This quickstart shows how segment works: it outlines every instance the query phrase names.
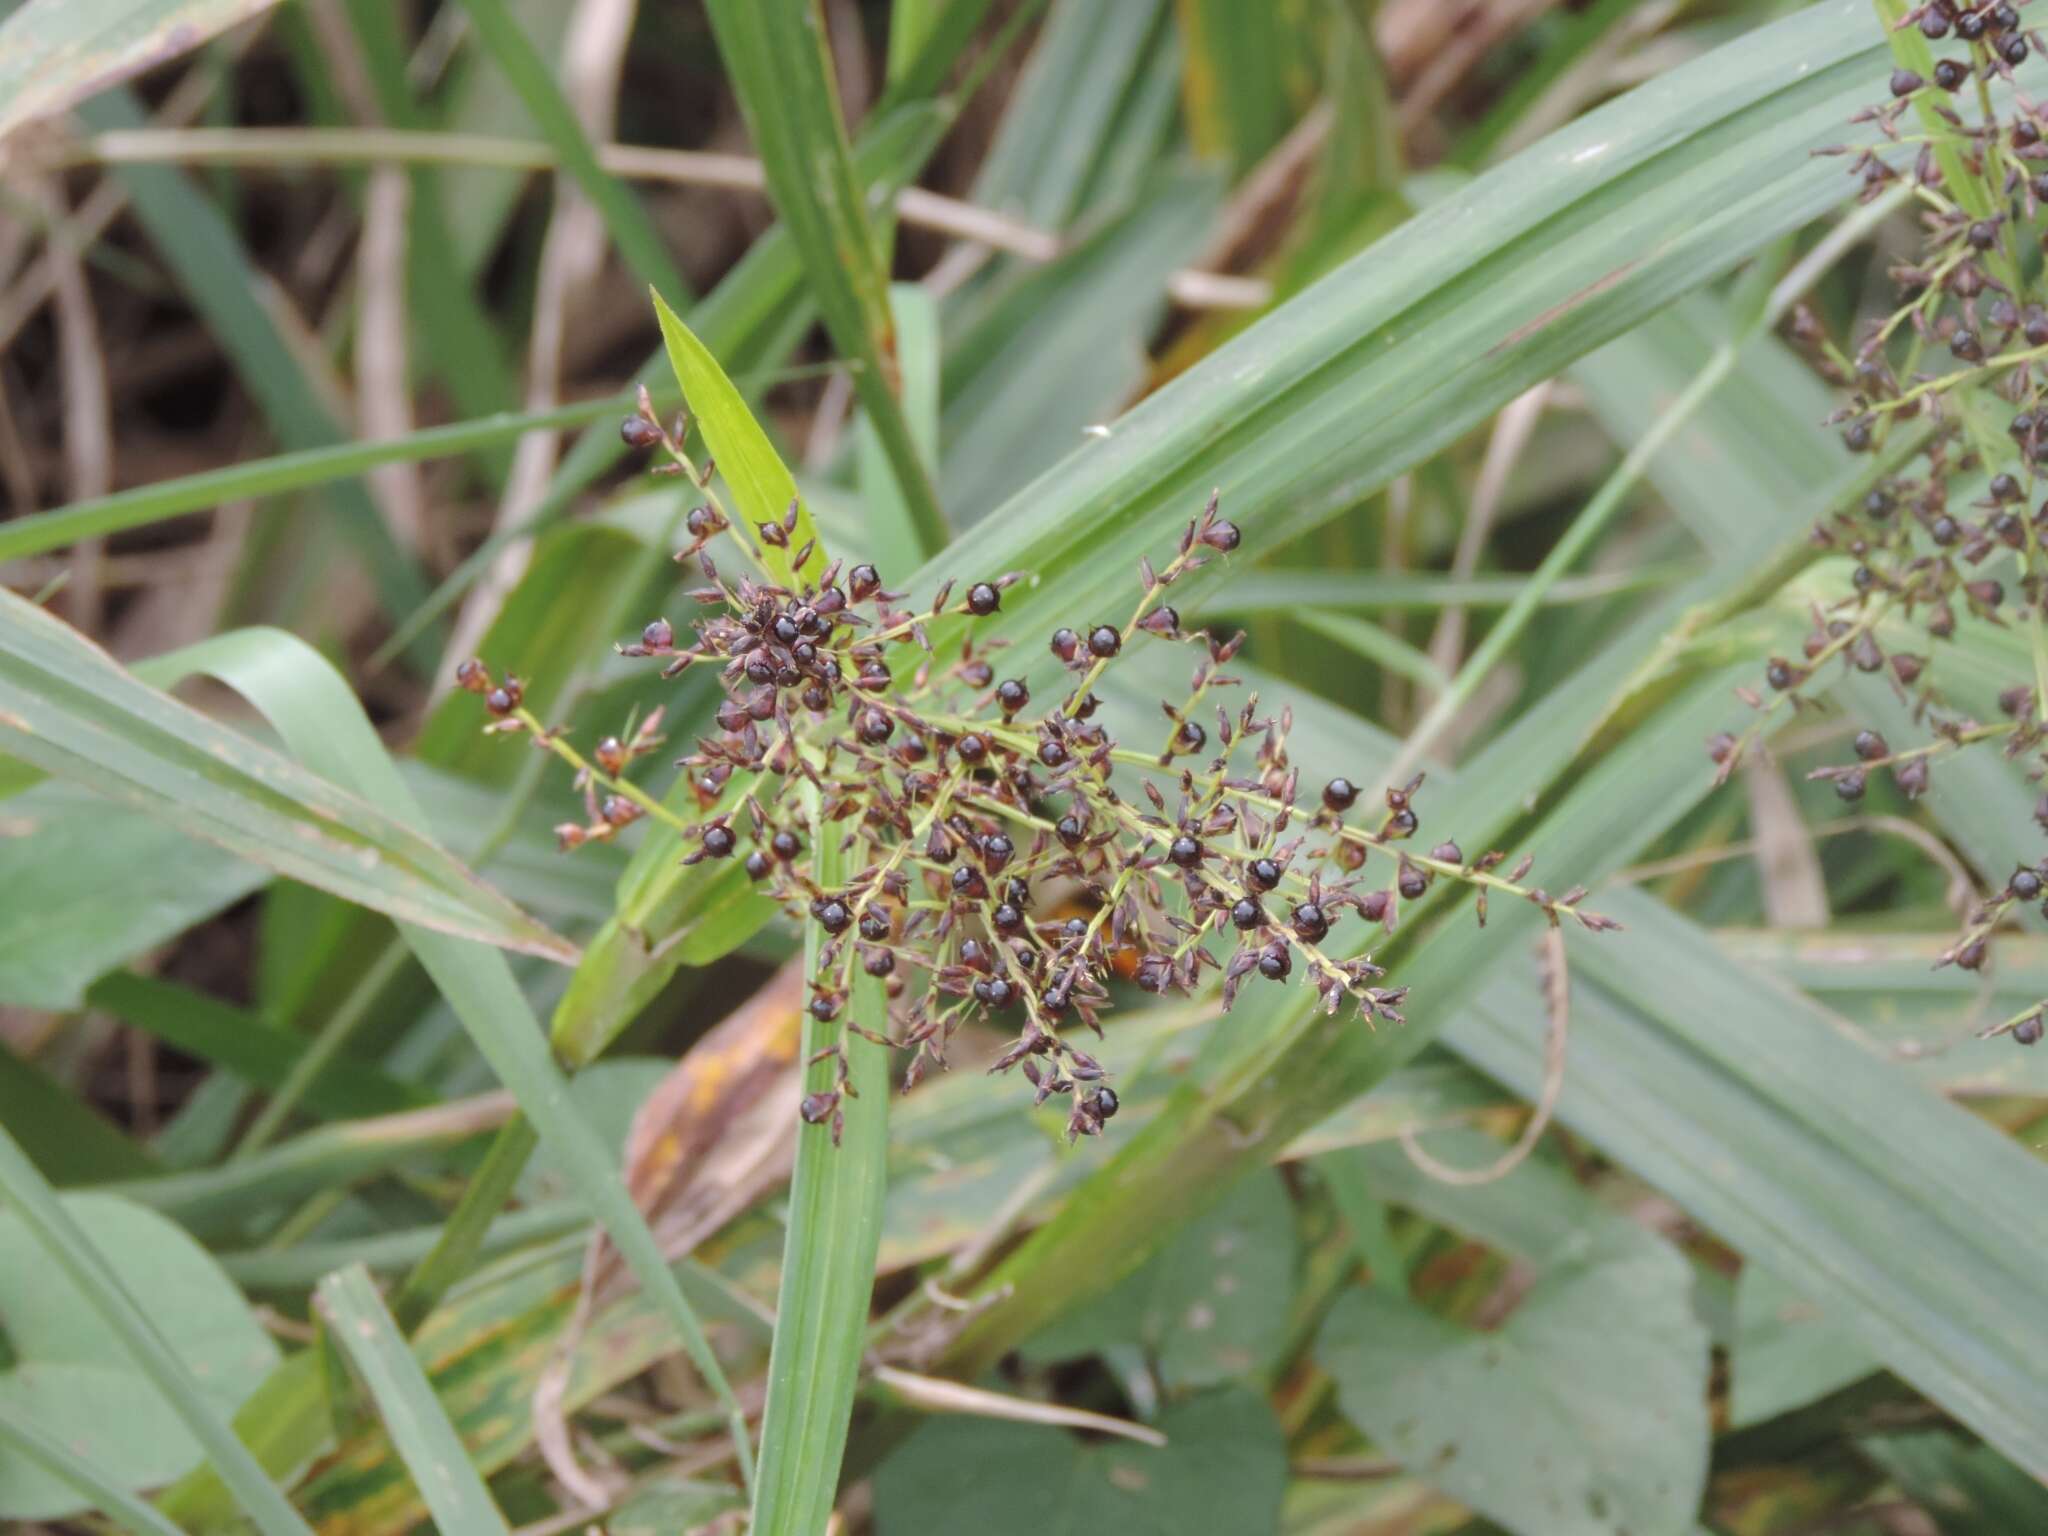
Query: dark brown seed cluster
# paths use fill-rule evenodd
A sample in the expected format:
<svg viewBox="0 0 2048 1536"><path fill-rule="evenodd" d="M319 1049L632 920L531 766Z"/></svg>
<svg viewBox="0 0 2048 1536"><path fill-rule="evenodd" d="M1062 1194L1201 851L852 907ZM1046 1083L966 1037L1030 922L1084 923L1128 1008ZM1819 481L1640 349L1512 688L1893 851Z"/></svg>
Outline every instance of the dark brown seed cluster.
<svg viewBox="0 0 2048 1536"><path fill-rule="evenodd" d="M1706 747L1723 780L1758 746L1779 709L1819 709L1811 690L1858 672L1880 681L1927 730L1926 740L1897 749L1873 728L1853 732L1850 760L1813 771L1852 806L1882 784L1910 803L1928 792L1938 762L1957 751L1988 742L2041 775L2048 688L2048 592L2042 559L2048 524L2048 293L2040 273L2048 208L2048 120L2011 76L2042 45L2014 3L1932 0L1911 7L1898 23L1938 46L1931 76L1908 66L1903 45L1884 101L1857 116L1882 136L1851 162L1866 201L1898 187L1912 196L1925 237L1918 258L1893 267L1899 305L1857 337L1837 343L1807 307L1794 309L1789 335L1821 373L1849 393L1833 420L1850 450L1874 456L1862 492L1813 528L1815 549L1847 561L1847 592L1815 610L1799 656L1767 658L1759 688L1737 690L1755 714L1746 731L1717 733ZM1933 664L1968 626L2022 627L2043 664L2001 683L1992 715L1977 699L1984 663L1971 656L1954 669L1955 698ZM2002 888L1979 901L1940 964L1981 969L1994 932L2039 896L2048 861L2029 858ZM1995 1027L2025 1044L2040 1038L2041 1007Z"/></svg>
<svg viewBox="0 0 2048 1536"><path fill-rule="evenodd" d="M1175 583L1242 541L1211 499L1162 569L1141 561L1137 602L1121 623L1088 616L1050 636L1058 683L1031 686L991 625L1019 574L994 576L913 604L871 565L826 566L798 585L727 576L693 543L706 584L690 595L706 609L688 638L658 619L621 653L714 672L723 690L713 728L680 760L699 814L682 818L621 776L660 741L657 719L601 743L590 759L519 706L489 728L525 731L574 766L593 815L562 830L565 847L605 836L643 814L666 823L685 843L684 862L742 860L747 875L820 936L809 982L812 1017L906 1052L905 1088L940 1065L964 1025L994 1026L1007 1039L991 1070L1021 1074L1037 1102L1063 1100L1069 1137L1098 1134L1120 1108L1106 1065L1077 1039L1096 1036L1119 988L1194 994L1217 982L1227 1010L1247 980L1304 978L1325 1008L1398 1021L1403 994L1361 950L1440 882L1476 888L1481 923L1488 893L1515 895L1596 932L1614 924L1580 908L1580 888L1556 896L1520 885L1530 860L1503 874L1501 852L1467 860L1455 842L1417 851L1419 777L1383 791L1375 814L1358 784L1336 776L1304 790L1287 746L1290 711L1217 703L1241 640L1188 629L1164 597ZM1098 692L1108 668L1141 641L1187 647L1194 663L1186 694L1160 703L1166 723L1159 741L1129 745L1111 734ZM804 1099L802 1120L838 1129L847 1110L844 1054L837 1087ZM890 1001L885 1015L856 1018L855 981L874 978ZM821 838L844 850L844 877L824 883L809 852ZM465 687L491 684L481 663L464 664Z"/></svg>

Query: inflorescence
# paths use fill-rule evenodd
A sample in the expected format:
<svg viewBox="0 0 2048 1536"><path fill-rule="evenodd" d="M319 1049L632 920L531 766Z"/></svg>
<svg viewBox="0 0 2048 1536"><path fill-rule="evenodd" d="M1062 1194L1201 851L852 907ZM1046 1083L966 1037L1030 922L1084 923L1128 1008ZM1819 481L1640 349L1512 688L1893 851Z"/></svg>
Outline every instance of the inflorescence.
<svg viewBox="0 0 2048 1536"><path fill-rule="evenodd" d="M2013 69L2043 47L2014 4L1930 0L1898 17L1888 100L1858 115L1884 137L1852 159L1866 202L1900 187L1917 205L1925 239L1919 258L1891 269L1901 302L1850 348L1837 345L1808 308L1795 310L1790 333L1824 375L1851 393L1833 419L1850 451L1878 456L1881 472L1855 508L1837 512L1812 531L1817 546L1854 558L1851 594L1816 611L1800 657L1768 657L1761 690L1739 690L1756 715L1747 731L1713 736L1707 749L1724 780L1761 739L1777 710L1818 706L1810 691L1830 665L1885 678L1930 739L1897 749L1875 728L1855 731L1851 760L1812 772L1852 804L1883 774L1910 800L1925 794L1941 759L1992 742L2039 780L2048 766L2048 589L2042 543L2048 536L2048 485L2048 309L2038 256L2048 198L2048 115L2015 87ZM1994 626L2022 625L2032 636L2033 672L1998 691L1999 719L1981 722L1943 696L1931 663L1937 646L1955 636L1959 611ZM2019 907L2042 898L2048 859L2015 867L2002 889L1975 904L1939 964L1982 969L1994 934ZM1987 1030L2031 1044L2042 1037L2046 1000ZM1912 67L1922 40L1962 45L1933 63L1930 78ZM1930 643L1901 643L1907 626L1916 627ZM1910 168L1896 166L1898 148L1912 148ZM2048 795L2034 814L2048 831Z"/></svg>
<svg viewBox="0 0 2048 1536"><path fill-rule="evenodd" d="M526 709L519 682L466 661L457 681L483 698L494 732L522 733L573 767L587 817L557 829L564 849L611 838L643 817L664 823L686 846L685 863L733 859L793 917L822 931L808 985L813 1018L909 1053L903 1086L914 1086L970 1019L1012 1032L991 1071L1019 1070L1038 1102L1069 1096L1068 1137L1099 1134L1120 1105L1102 1061L1073 1042L1078 1025L1098 1037L1115 982L1153 993L1196 992L1217 974L1226 1011L1247 979L1305 979L1326 1008L1397 1021L1404 994L1367 955L1346 959L1329 941L1349 921L1391 932L1403 910L1443 881L1475 887L1481 924L1489 892L1518 896L1596 932L1617 925L1580 907L1583 888L1556 895L1522 885L1530 858L1501 874L1502 852L1468 858L1455 841L1419 848L1421 775L1381 792L1376 813L1358 784L1336 776L1304 795L1287 747L1291 711L1264 712L1255 693L1233 710L1209 697L1238 683L1226 670L1243 641L1188 628L1166 599L1176 582L1241 542L1212 499L1162 569L1140 560L1137 601L1120 622L1091 617L1048 638L1063 681L1043 697L1004 663L1007 640L976 636L1020 574L945 586L915 608L870 564L825 564L810 546L792 552L793 584L724 576L705 548L719 533L787 551L798 516L739 530L713 497L686 521L705 584L689 595L713 611L684 634L657 618L621 654L662 661L665 675L714 668L723 688L714 730L681 759L698 815L681 816L626 777L629 765L661 747L658 715L584 753ZM1186 694L1160 703L1165 722L1154 744L1123 744L1108 731L1098 689L1108 668L1142 642L1187 646L1196 659ZM712 466L697 468L645 403L622 433L634 447L658 447L709 496ZM844 1052L835 1044L817 1055L839 1060L838 1087L804 1098L801 1118L840 1130L847 1091ZM816 827L839 841L849 878L821 884L810 854ZM888 1016L854 1018L855 972L880 981ZM959 650L940 655L928 630L941 617L967 621Z"/></svg>

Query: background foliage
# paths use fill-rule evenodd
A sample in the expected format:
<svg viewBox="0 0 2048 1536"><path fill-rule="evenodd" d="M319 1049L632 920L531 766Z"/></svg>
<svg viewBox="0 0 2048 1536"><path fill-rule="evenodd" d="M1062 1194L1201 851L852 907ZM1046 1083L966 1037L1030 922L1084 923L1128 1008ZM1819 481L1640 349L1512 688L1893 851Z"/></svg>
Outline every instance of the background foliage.
<svg viewBox="0 0 2048 1536"><path fill-rule="evenodd" d="M1846 714L1803 715L1718 792L1700 744L1850 575L1805 535L1875 475L1821 426L1836 402L1785 324L1802 300L1847 334L1912 243L1899 197L1859 205L1836 157L1893 68L1884 30L1863 0L732 0L637 8L628 0L0 0L0 1179L0 1520L83 1532L640 1530L1351 1533L1985 1533L2048 1529L2048 1228L2041 1223L2047 1059L1976 1031L2048 994L2048 954L2031 913L1986 975L1934 968L1961 905L2006 880L2036 792L2014 766L1974 758L1918 803L1879 788L1850 811L1801 770L1840 753ZM1379 949L1409 997L1405 1026L1326 1019L1289 988L1119 1008L1104 1047L1125 1107L1108 1138L1073 1149L962 1041L954 1071L897 1098L883 1050L859 1048L844 1145L797 1131L797 1099L831 1080L790 968L804 942L730 863L690 865L658 824L560 856L550 829L580 807L545 755L484 737L452 664L481 653L583 743L663 704L672 744L708 730L717 690L626 665L612 650L658 613L685 618L687 484L628 464L616 429L638 383L694 410L732 505L766 518L801 497L803 531L912 590L1026 572L983 628L1048 685L1051 628L1111 613L1213 490L1247 538L1175 595L1184 616L1251 635L1237 672L1294 711L1296 759L1375 787L1427 767L1430 833L1521 852L1626 926L1542 958L1535 911L1436 891ZM1140 650L1109 676L1107 711L1137 723L1181 680ZM1965 623L1958 654L2008 668L2025 641ZM1847 683L1842 700L1883 724L1900 705Z"/></svg>

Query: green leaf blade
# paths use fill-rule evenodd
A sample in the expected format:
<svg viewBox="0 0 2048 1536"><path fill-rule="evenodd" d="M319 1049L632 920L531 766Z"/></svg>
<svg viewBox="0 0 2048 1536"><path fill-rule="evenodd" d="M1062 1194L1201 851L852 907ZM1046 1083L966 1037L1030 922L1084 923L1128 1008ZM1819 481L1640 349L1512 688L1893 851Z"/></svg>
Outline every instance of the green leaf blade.
<svg viewBox="0 0 2048 1536"><path fill-rule="evenodd" d="M211 37L269 9L277 0L128 0L82 5L72 0L32 0L0 23L0 138L25 121L56 113L129 77L195 49Z"/></svg>
<svg viewBox="0 0 2048 1536"><path fill-rule="evenodd" d="M813 0L709 0L708 13L777 207L803 260L809 287L838 350L855 363L854 388L893 471L898 495L924 550L943 549L950 534L900 397L901 379L883 250L862 196L825 41L821 13Z"/></svg>
<svg viewBox="0 0 2048 1536"><path fill-rule="evenodd" d="M316 1289L317 1303L331 1325L331 1335L363 1380L436 1525L445 1536L506 1536L509 1529L411 1350L394 1323L366 1269L358 1264L324 1278Z"/></svg>
<svg viewBox="0 0 2048 1536"><path fill-rule="evenodd" d="M751 1529L755 1536L805 1536L824 1528L833 1508L866 1341L887 1174L890 1068L886 1048L815 1018L805 1010L803 1060L836 1043L845 1053L852 1096L843 1101L844 1137L837 1146L825 1126L801 1126L790 1192L790 1220L781 1269ZM858 974L842 1016L876 1030L886 1028L886 1003L879 980ZM835 889L849 873L847 856L828 824L815 824L812 837L817 878L825 889ZM804 1092L825 1092L835 1087L834 1063L820 1060L806 1070ZM807 936L806 973L814 973L823 932L813 923Z"/></svg>
<svg viewBox="0 0 2048 1536"><path fill-rule="evenodd" d="M573 959L573 948L484 885L439 846L384 811L147 685L57 619L11 593L0 592L0 749L205 839L259 865L408 921L557 960ZM354 712L353 696L337 678L334 687Z"/></svg>

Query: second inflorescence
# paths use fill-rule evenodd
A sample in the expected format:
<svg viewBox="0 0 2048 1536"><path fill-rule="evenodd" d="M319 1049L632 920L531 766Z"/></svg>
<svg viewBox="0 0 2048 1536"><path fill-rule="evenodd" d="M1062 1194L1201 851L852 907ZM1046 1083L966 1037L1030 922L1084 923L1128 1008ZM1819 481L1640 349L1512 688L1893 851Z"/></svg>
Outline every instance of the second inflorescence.
<svg viewBox="0 0 2048 1536"><path fill-rule="evenodd" d="M1723 779L1757 747L1776 712L1817 707L1830 670L1866 674L1890 688L1927 739L1896 748L1878 728L1854 729L1849 759L1812 771L1850 805L1885 780L1910 801L1926 794L1942 760L1967 748L1996 746L2038 780L2048 771L2048 565L2043 558L2048 521L2048 311L2040 255L2048 240L2048 116L2020 89L2012 71L2043 48L2016 4L1930 0L1898 11L1893 28L1895 64L1885 100L1857 116L1880 131L1882 141L1854 153L1852 167L1866 201L1897 192L1916 207L1924 238L1920 254L1891 268L1898 304L1844 345L1804 305L1794 310L1790 334L1821 374L1850 393L1834 420L1848 449L1876 460L1858 497L1813 528L1816 547L1852 559L1849 593L1815 610L1799 656L1769 656L1760 687L1739 690L1755 714L1745 731L1715 734L1707 748ZM1935 657L1958 636L1958 620L2027 631L2032 662L1985 688L1982 661L1966 657L1958 675L1971 691L1995 692L1998 716L1981 719L1944 690ZM2000 888L1974 900L1939 964L1982 970L1995 932L2044 895L2048 858L2020 862ZM1987 1030L2033 1045L2043 1034L2044 1000ZM2048 795L2034 816L2048 830ZM1929 44L1946 50L1927 64Z"/></svg>

